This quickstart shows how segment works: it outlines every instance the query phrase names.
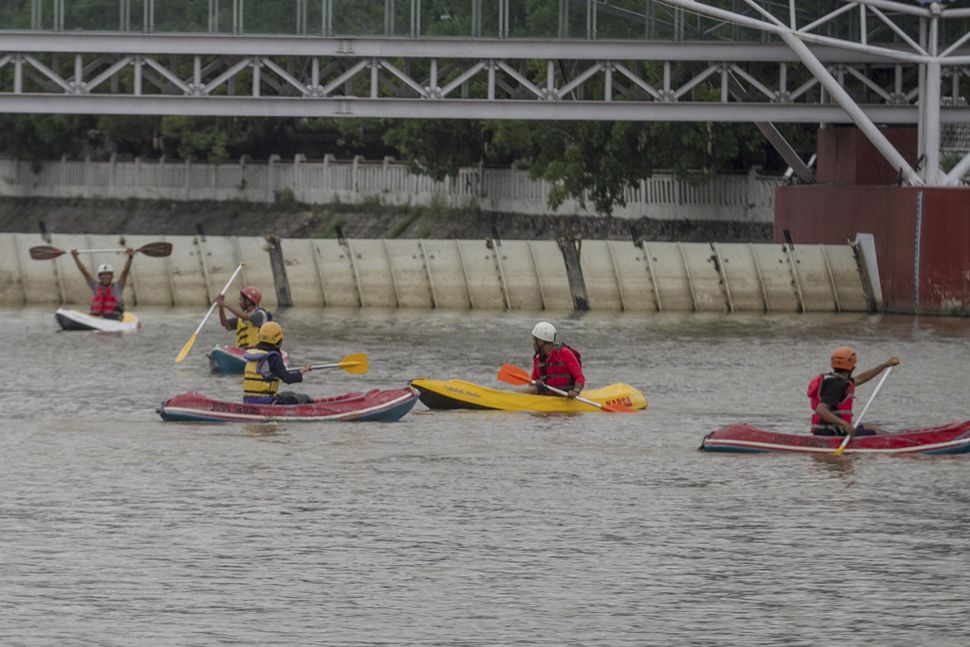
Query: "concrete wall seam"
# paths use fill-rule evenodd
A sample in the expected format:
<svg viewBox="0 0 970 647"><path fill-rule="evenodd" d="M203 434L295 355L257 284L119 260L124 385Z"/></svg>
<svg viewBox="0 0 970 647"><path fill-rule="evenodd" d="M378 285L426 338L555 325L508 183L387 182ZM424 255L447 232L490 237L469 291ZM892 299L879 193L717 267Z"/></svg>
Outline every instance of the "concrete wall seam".
<svg viewBox="0 0 970 647"><path fill-rule="evenodd" d="M170 258L135 257L125 295L128 306L206 306L240 261L245 262L244 273L233 289L252 283L262 290L265 307L346 307L645 312L867 312L879 301L870 278L875 260L850 245L799 245L797 250L775 244L631 242L590 240L536 241L465 240L265 239L258 237L169 236L173 249ZM35 234L0 234L0 305L67 304L86 309L91 292L68 254L51 261L32 261L28 249L44 242ZM51 244L63 250L114 248L118 239L107 235L52 235ZM82 255L89 268L105 261L120 267L123 254L101 253ZM125 244L136 248L159 238L128 235Z"/></svg>

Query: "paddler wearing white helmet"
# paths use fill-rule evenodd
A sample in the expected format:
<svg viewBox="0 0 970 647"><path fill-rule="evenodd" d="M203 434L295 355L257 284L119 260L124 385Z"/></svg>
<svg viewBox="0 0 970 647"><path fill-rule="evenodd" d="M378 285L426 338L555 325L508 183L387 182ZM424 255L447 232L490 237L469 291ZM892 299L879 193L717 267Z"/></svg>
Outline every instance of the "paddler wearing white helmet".
<svg viewBox="0 0 970 647"><path fill-rule="evenodd" d="M551 322L540 321L532 328L532 338L534 350L532 376L534 383L526 389L532 393L552 395L544 386L553 387L567 392L567 398L574 399L585 387L585 379L582 370L580 353L566 344L558 343L557 329Z"/></svg>
<svg viewBox="0 0 970 647"><path fill-rule="evenodd" d="M126 248L127 259L118 281L114 281L114 268L109 264L102 264L97 267L97 278L94 278L79 258L79 253L77 249L71 249L70 253L92 292L90 314L96 316L118 320L122 318L124 311L123 293L133 260L135 250L131 248Z"/></svg>

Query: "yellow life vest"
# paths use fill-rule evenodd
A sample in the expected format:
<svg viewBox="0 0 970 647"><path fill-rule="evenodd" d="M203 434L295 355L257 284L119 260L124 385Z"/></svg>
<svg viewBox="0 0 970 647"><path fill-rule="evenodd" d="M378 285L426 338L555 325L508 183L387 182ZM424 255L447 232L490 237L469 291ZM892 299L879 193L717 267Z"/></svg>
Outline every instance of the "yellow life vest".
<svg viewBox="0 0 970 647"><path fill-rule="evenodd" d="M279 389L280 381L270 370L268 360L269 355L274 352L256 348L249 348L243 356L247 361L244 371L243 389L244 393L244 402L272 401Z"/></svg>
<svg viewBox="0 0 970 647"><path fill-rule="evenodd" d="M237 318L236 331L236 343L238 348L245 349L256 346L259 342L258 337L258 328L253 325L251 321L240 318Z"/></svg>

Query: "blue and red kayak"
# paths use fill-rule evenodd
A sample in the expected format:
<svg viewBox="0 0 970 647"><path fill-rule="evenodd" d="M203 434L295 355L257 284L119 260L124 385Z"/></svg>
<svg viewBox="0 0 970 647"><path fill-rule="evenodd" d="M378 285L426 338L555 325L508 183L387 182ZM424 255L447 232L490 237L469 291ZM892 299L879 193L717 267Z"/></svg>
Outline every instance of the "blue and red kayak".
<svg viewBox="0 0 970 647"><path fill-rule="evenodd" d="M932 455L970 453L970 420L931 428L857 437L850 440L844 451L845 454L925 454ZM724 427L705 436L700 449L707 451L746 453L773 452L798 452L820 455L831 454L842 444L843 437L790 434L767 431L745 424L737 424Z"/></svg>
<svg viewBox="0 0 970 647"><path fill-rule="evenodd" d="M167 400L156 410L165 421L203 422L251 422L298 421L305 422L328 421L370 421L393 422L399 420L412 409L418 398L417 392L409 387L401 389L356 392L318 399L306 404L288 405L258 405L212 399L197 392L183 393Z"/></svg>
<svg viewBox="0 0 970 647"><path fill-rule="evenodd" d="M245 350L234 346L224 345L220 345L215 347L207 354L212 372L216 373L233 374L241 374L244 372L246 361L243 357ZM286 351L281 351L285 366L290 367L290 359Z"/></svg>

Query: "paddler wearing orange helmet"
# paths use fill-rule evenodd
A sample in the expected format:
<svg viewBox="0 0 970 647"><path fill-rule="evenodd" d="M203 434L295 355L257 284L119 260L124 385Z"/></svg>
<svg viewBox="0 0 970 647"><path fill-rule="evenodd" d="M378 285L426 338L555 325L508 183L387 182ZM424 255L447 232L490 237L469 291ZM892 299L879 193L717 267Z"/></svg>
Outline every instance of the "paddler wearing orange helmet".
<svg viewBox="0 0 970 647"><path fill-rule="evenodd" d="M873 435L877 430L870 428L855 428L852 423L852 411L855 387L870 381L886 369L900 364L900 360L894 356L873 368L852 376L857 363L857 354L853 348L846 346L840 346L833 351L831 357L831 371L817 376L810 382L807 392L813 412L811 432L815 435L830 436Z"/></svg>
<svg viewBox="0 0 970 647"><path fill-rule="evenodd" d="M219 306L220 323L226 330L236 330L236 346L242 349L254 348L259 342L259 330L263 324L273 320L272 313L264 308L260 307L262 295L260 290L252 285L242 288L239 294L239 308L237 309L226 303L223 295L217 296L216 301ZM234 316L227 316L227 310Z"/></svg>

